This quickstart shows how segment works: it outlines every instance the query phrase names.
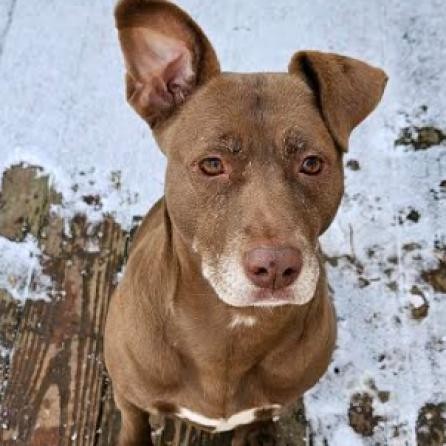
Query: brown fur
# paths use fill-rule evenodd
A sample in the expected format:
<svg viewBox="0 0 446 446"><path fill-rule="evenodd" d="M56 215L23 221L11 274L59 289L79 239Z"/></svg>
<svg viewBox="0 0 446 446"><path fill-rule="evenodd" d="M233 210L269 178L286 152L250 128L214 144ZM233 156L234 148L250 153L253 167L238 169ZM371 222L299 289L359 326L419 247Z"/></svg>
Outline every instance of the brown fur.
<svg viewBox="0 0 446 446"><path fill-rule="evenodd" d="M320 378L328 366L335 341L335 314L328 292L322 263L319 259L320 274L311 300L303 305L284 305L272 308L227 305L204 276L203 261L217 266L230 247L238 257L256 246L290 246L299 249L302 240L317 254L318 239L334 218L343 193L342 150L347 149L349 133L374 109L382 94L386 79L382 71L355 60L335 55L313 52L299 53L291 60L289 74L221 74L214 50L198 26L178 7L163 1L121 0L115 12L127 68L128 98L135 110L151 125L158 143L168 159L165 197L149 212L136 236L124 277L112 300L105 333L106 363L112 379L117 403L124 417L120 445L146 444L147 438L146 413L170 413L183 407L210 418L227 418L246 409L259 408L258 414L270 413L266 407L274 403L288 407ZM219 156L229 170L219 178L203 177L198 162L208 156ZM316 177L301 175L299 166L308 154L316 154L324 160L324 170ZM254 317L257 323L252 327L231 325L235 317ZM150 57L142 53L149 49Z"/></svg>

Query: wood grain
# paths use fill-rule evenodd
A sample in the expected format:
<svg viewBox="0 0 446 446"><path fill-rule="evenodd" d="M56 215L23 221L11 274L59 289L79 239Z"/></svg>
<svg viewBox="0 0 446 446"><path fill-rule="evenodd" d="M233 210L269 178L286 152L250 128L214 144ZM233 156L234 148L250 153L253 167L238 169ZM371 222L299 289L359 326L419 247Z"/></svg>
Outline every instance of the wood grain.
<svg viewBox="0 0 446 446"><path fill-rule="evenodd" d="M20 241L28 232L37 237L44 256L43 271L53 279L51 302L28 301L20 312L17 333L13 343L13 354L7 386L2 400L1 423L4 428L0 433L3 445L96 445L102 433L101 426L107 425L106 418L114 412L102 358L102 336L109 299L119 271L122 265L127 235L109 216L99 225L90 225L83 216L77 216L69 223L68 235L59 216L50 213L49 207L57 196L50 188L47 177L38 176L40 169L17 166L5 174L0 217L2 235ZM2 331L11 332L10 325L6 326L2 320ZM112 408L106 411L102 409L107 405Z"/></svg>

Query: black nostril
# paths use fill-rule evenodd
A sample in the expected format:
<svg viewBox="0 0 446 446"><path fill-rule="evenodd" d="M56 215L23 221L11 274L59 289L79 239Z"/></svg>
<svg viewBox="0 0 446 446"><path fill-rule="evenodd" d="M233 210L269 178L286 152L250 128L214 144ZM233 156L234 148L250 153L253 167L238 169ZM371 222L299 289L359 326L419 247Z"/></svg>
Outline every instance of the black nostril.
<svg viewBox="0 0 446 446"><path fill-rule="evenodd" d="M288 268L283 272L283 276L286 277L292 276L292 275L296 273L296 270L292 268Z"/></svg>
<svg viewBox="0 0 446 446"><path fill-rule="evenodd" d="M256 275L260 276L264 276L268 274L268 270L266 268L260 267L262 268L258 268L255 272Z"/></svg>

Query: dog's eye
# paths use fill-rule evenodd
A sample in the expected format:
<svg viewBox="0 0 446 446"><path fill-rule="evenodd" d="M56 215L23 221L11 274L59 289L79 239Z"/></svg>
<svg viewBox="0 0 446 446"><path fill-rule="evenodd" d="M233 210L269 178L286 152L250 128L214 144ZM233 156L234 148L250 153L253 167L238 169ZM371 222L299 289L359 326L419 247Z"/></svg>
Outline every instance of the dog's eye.
<svg viewBox="0 0 446 446"><path fill-rule="evenodd" d="M217 158L206 158L199 163L200 170L206 175L209 176L217 176L222 175L225 171L223 163L221 159Z"/></svg>
<svg viewBox="0 0 446 446"><path fill-rule="evenodd" d="M307 175L315 175L319 174L322 170L323 166L323 160L317 156L310 156L305 159L302 164L301 168L301 172Z"/></svg>

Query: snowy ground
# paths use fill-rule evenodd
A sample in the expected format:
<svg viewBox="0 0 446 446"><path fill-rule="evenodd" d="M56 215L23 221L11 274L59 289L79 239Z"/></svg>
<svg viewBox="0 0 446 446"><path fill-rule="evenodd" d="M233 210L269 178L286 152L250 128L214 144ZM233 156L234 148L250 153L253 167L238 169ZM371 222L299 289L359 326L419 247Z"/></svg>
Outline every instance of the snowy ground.
<svg viewBox="0 0 446 446"><path fill-rule="evenodd" d="M339 340L332 367L318 386L305 399L307 415L311 423L314 445L345 446L368 445L415 445L417 418L419 444L436 444L422 433L434 416L429 408L438 408L440 430L446 402L446 277L437 269L446 256L446 140L434 128L422 131L418 143L415 129L401 137L403 127L431 127L446 131L446 31L446 9L443 0L354 0L277 0L272 2L261 0L185 0L179 1L201 24L214 43L225 71L283 71L294 51L307 48L333 51L359 57L385 68L391 79L381 108L353 136L347 161L347 194L336 221L322 242L329 260L328 269L339 318ZM51 1L47 0L0 0L0 171L21 160L44 167L66 200L59 210L68 216L79 210L98 220L104 211L112 213L127 228L135 215L142 215L162 192L164 160L158 152L146 127L124 103L123 68L113 28L112 0ZM0 287L9 288L15 297L26 298L26 265L35 269L36 248L30 239L20 248L18 257L9 255L14 246L0 239L0 267L17 258L15 271L0 272ZM15 273L22 278L12 285L7 280ZM27 263L26 249L35 256Z"/></svg>

